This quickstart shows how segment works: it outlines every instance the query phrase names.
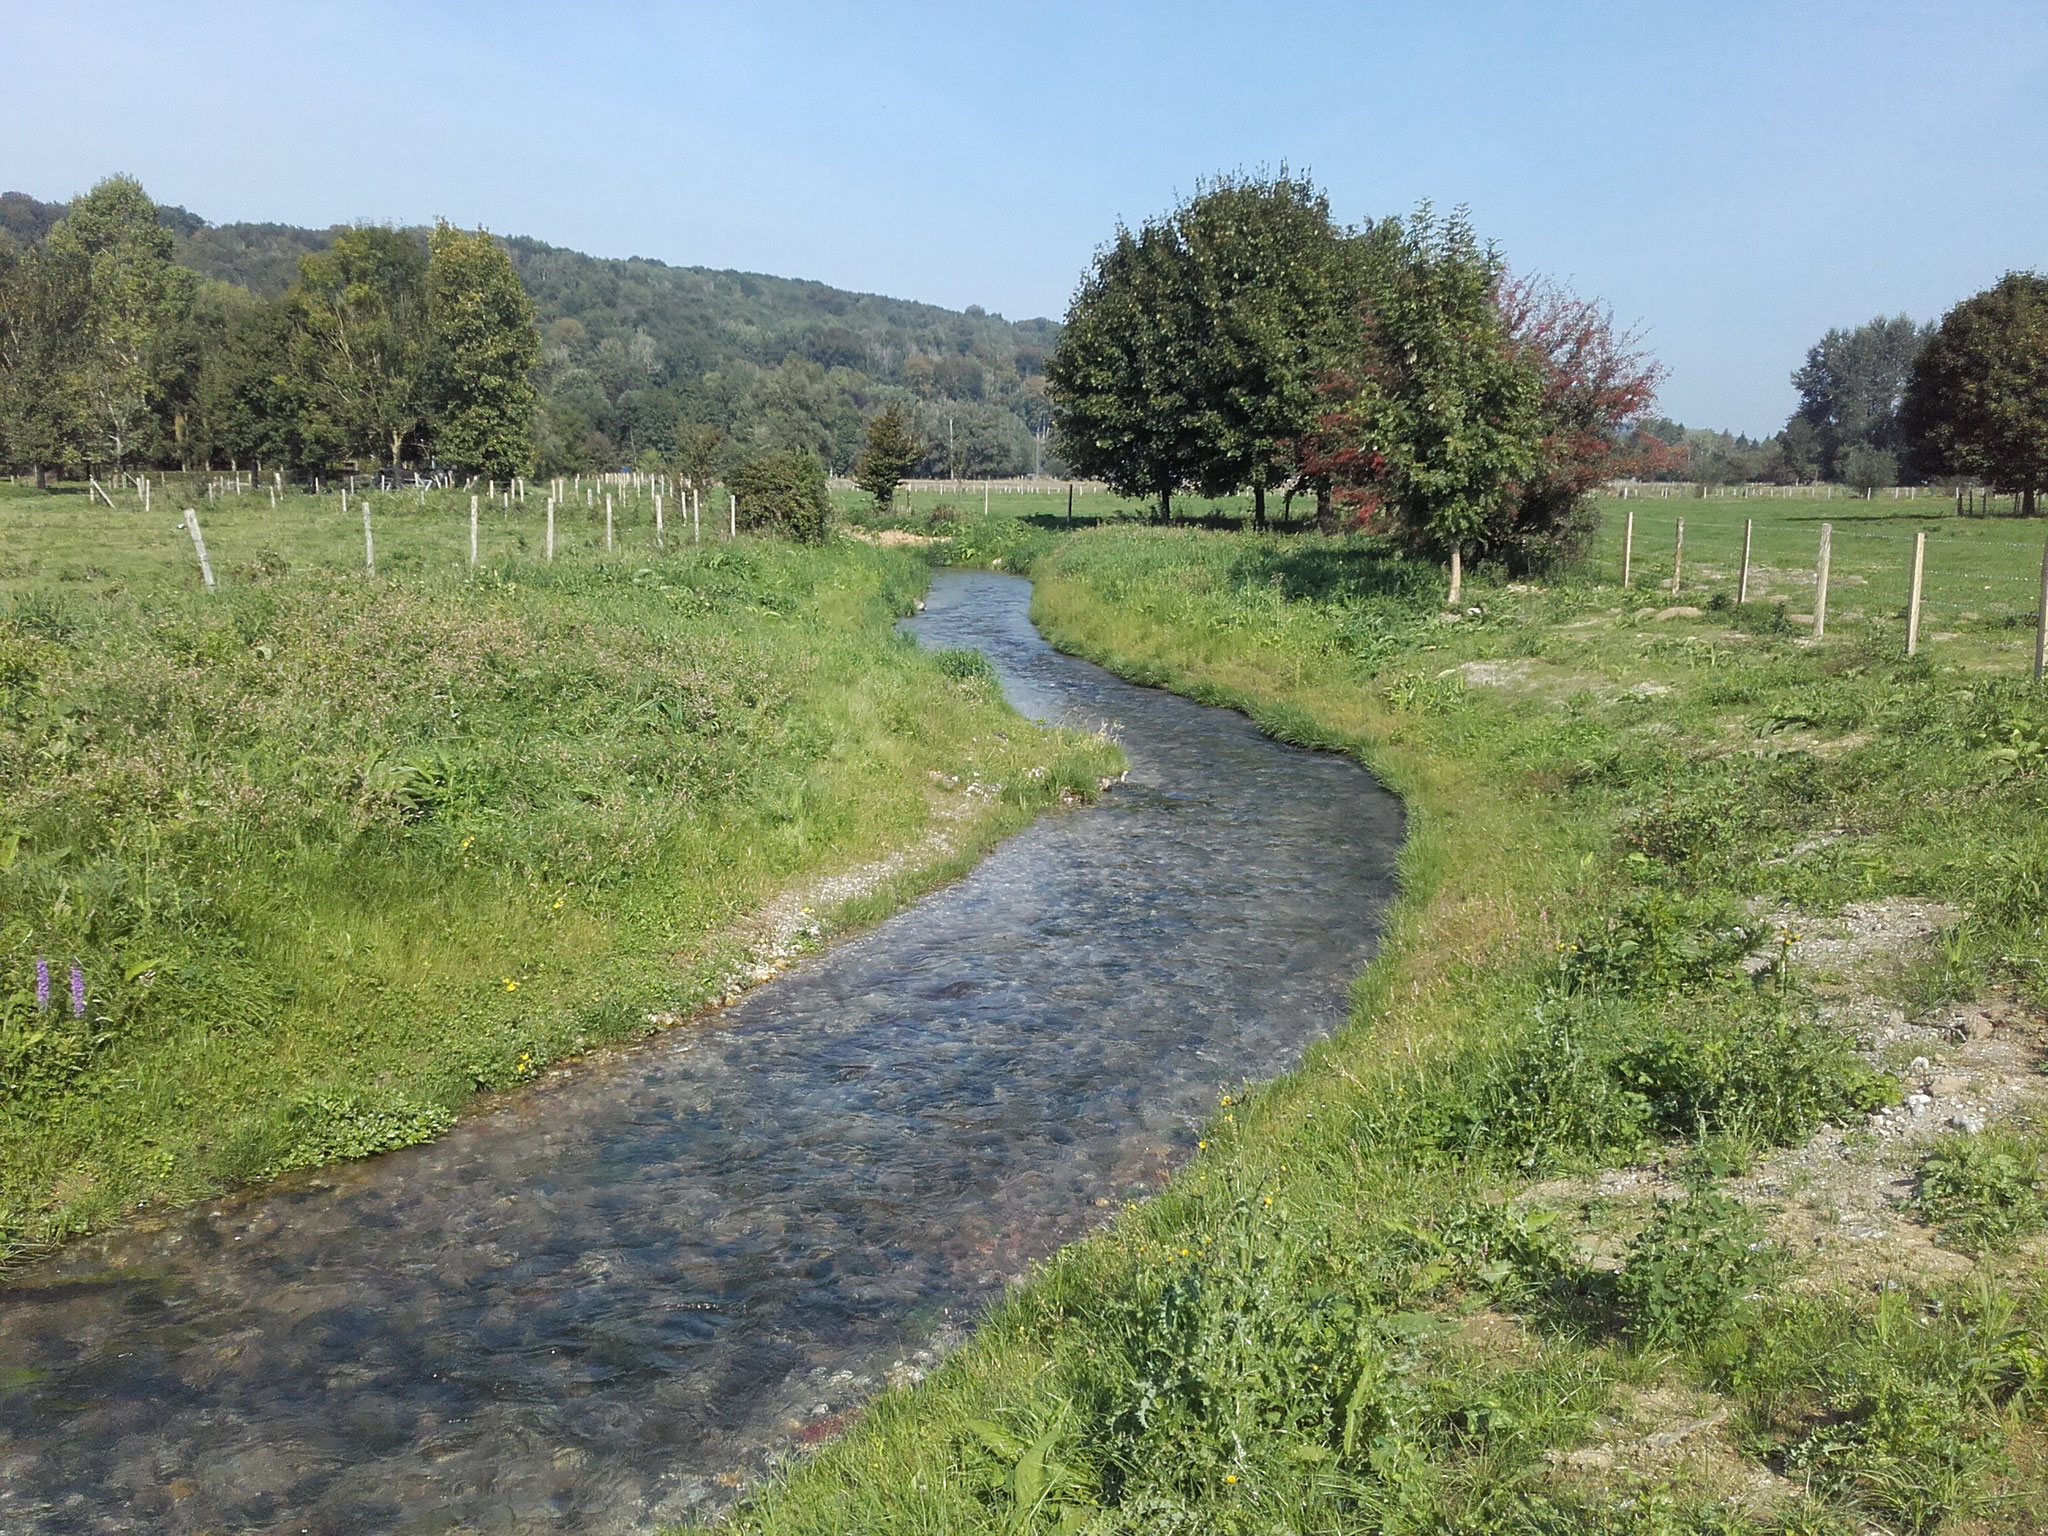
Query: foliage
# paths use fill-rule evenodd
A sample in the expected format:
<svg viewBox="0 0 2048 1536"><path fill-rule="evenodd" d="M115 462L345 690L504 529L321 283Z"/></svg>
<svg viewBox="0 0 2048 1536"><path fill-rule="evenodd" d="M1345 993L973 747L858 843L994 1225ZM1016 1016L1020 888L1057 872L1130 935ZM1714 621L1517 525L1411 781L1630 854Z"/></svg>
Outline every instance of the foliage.
<svg viewBox="0 0 2048 1536"><path fill-rule="evenodd" d="M868 422L864 449L855 464L854 475L856 484L874 498L877 510L885 510L893 504L896 488L922 457L922 450L900 405L892 403Z"/></svg>
<svg viewBox="0 0 2048 1536"><path fill-rule="evenodd" d="M806 543L820 543L824 539L832 511L822 464L809 449L761 449L738 460L727 472L724 483L736 498L739 526L752 530L773 530Z"/></svg>
<svg viewBox="0 0 2048 1536"><path fill-rule="evenodd" d="M2037 489L2048 479L2048 277L2013 271L1991 288L1952 307L1916 357L1901 409L1901 421L1916 465L1925 473L1966 475L2023 492L2031 514Z"/></svg>
<svg viewBox="0 0 2048 1536"><path fill-rule="evenodd" d="M426 377L428 346L427 250L413 233L364 224L347 231L329 250L302 259L300 279L288 296L293 318L293 363L306 409L305 441L323 446L322 462L359 455L395 466L403 463L405 445L425 429L430 411Z"/></svg>
<svg viewBox="0 0 2048 1536"><path fill-rule="evenodd" d="M1660 1202L1650 1221L1633 1241L1615 1284L1629 1328L1642 1343L1657 1347L1698 1339L1723 1327L1763 1266L1763 1237L1754 1216L1740 1201L1704 1188L1677 1202Z"/></svg>
<svg viewBox="0 0 2048 1536"><path fill-rule="evenodd" d="M1801 397L1787 430L1797 424L1816 477L1857 484L1851 468L1864 468L1869 485L1894 485L1898 458L1906 443L1900 417L1901 405L1917 355L1933 329L1903 315L1880 317L1852 329L1833 328L1810 348L1791 382ZM1891 479L1868 478L1885 471L1885 457L1889 457ZM1859 448L1865 452L1852 461L1851 455Z"/></svg>
<svg viewBox="0 0 2048 1536"><path fill-rule="evenodd" d="M534 458L532 423L537 401L530 376L540 359L533 307L505 251L482 230L466 234L441 223L430 238L426 291L426 322L429 359L425 384L437 457L455 468L481 476L505 480L532 467Z"/></svg>
<svg viewBox="0 0 2048 1536"><path fill-rule="evenodd" d="M1303 458L1308 473L1332 477L1361 521L1389 531L1405 548L1440 559L1459 549L1474 555L1513 553L1514 515L1522 484L1538 470L1543 400L1542 382L1519 354L1498 307L1501 261L1490 249L1482 248L1461 213L1439 220L1426 208L1391 230L1384 274L1375 284L1369 325L1348 371L1330 386L1328 408Z"/></svg>
<svg viewBox="0 0 2048 1536"><path fill-rule="evenodd" d="M1922 1218L1938 1226L1944 1241L1970 1250L2002 1249L2048 1226L2048 1201L2042 1190L2041 1149L2037 1139L2004 1129L1946 1136L1921 1159L1915 1183L1914 1204Z"/></svg>

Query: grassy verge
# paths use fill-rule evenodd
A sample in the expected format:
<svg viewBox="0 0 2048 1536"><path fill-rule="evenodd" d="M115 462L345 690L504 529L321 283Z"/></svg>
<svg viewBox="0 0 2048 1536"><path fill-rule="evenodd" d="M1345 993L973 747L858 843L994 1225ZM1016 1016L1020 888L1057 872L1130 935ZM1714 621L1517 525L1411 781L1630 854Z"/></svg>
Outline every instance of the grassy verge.
<svg viewBox="0 0 2048 1536"><path fill-rule="evenodd" d="M139 513L25 496L10 502L9 572L0 606L0 1260L112 1220L142 1202L191 1199L235 1182L431 1137L478 1091L511 1088L559 1058L640 1035L721 997L764 958L744 919L778 893L910 849L840 913L803 914L799 943L880 914L1064 795L1091 795L1116 755L1103 743L1021 722L978 670L922 653L891 630L926 581L921 561L847 541L820 551L749 541L610 561L578 542L551 566L506 558L466 571L466 508L389 508L378 580L355 572L337 506L239 506L212 519L220 592L198 592L196 571L153 558Z"/></svg>
<svg viewBox="0 0 2048 1536"><path fill-rule="evenodd" d="M1687 600L1593 583L1542 590L1479 583L1454 623L1441 617L1442 575L1391 559L1367 540L1272 540L1122 528L1083 534L1036 561L1038 622L1059 643L1136 678L1246 709L1278 736L1355 753L1404 796L1411 814L1402 903L1344 1029L1284 1080L1224 1098L1201 1155L1166 1192L1050 1262L931 1380L883 1396L849 1434L743 1504L735 1523L751 1531L1334 1531L1618 1532L2035 1530L2047 1500L2048 1308L2041 1291L2040 1018L2048 993L2048 697L2026 682L2001 613L1961 618L1936 655L1905 660L1891 605L1865 604L1813 647L1777 602L1734 605L1720 571ZM1990 1125L1943 1132L1949 1071L1982 1077ZM1838 1168L1880 1190L1868 1234L1834 1219ZM1815 945L1835 930L1876 936L1863 952ZM1925 941L1885 925L1926 914Z"/></svg>

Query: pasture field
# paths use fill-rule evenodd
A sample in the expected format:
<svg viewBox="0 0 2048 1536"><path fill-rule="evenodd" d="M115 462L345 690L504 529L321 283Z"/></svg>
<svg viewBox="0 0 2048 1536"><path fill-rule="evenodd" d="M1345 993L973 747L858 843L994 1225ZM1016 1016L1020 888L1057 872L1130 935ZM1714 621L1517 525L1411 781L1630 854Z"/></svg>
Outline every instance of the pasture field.
<svg viewBox="0 0 2048 1536"><path fill-rule="evenodd" d="M1344 1026L1286 1078L1222 1096L1195 1157L1166 1190L1043 1265L931 1379L885 1393L849 1431L743 1501L733 1525L746 1533L886 1531L1689 1533L2033 1532L2048 1501L2048 1207L2040 1178L2048 1162L2048 701L2015 641L2042 525L1999 520L1956 526L1949 576L1990 586L1916 659L1877 590L1896 522L1846 533L1836 501L1837 569L1868 581L1817 645L1795 620L1797 582L1740 606L1710 569L1676 601L1647 580L1625 593L1596 561L1584 576L1533 583L1474 578L1455 622L1443 616L1444 572L1395 558L1375 542L1109 525L1038 549L1036 618L1056 643L1134 678L1244 709L1281 738L1354 754L1403 795L1411 816L1401 905ZM1774 572L1792 573L1812 531L1801 506L1741 507L1780 520L1763 546ZM1731 521L1699 523L1706 567Z"/></svg>
<svg viewBox="0 0 2048 1536"><path fill-rule="evenodd" d="M514 1088L563 1057L632 1039L709 1004L778 957L899 904L1062 795L1090 796L1118 759L1104 742L1031 726L1008 709L981 669L921 653L891 629L925 586L920 559L843 540L819 550L748 538L655 554L649 524L615 517L615 553L605 556L601 512L564 531L552 566L534 558L535 508L498 511L477 569L467 567L467 498L373 498L379 574L363 575L360 519L332 497L197 499L221 588L206 594L171 498L140 506L0 492L0 1261L161 1201L194 1199L237 1181L401 1145L435 1134L479 1091ZM796 935L762 936L747 924L769 898L907 847L925 851L843 911L819 910Z"/></svg>

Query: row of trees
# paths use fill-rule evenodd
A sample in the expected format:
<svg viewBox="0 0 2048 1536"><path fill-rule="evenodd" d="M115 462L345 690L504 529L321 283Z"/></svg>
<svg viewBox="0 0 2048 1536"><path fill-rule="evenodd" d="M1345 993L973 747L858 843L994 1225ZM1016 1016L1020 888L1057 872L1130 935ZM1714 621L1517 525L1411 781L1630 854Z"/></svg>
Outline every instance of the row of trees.
<svg viewBox="0 0 2048 1536"><path fill-rule="evenodd" d="M175 240L138 182L116 176L80 197L38 246L0 241L0 459L36 466L39 480L55 465L217 462L306 470L347 462L435 465L502 478L533 465L537 398L531 376L541 358L532 305L505 251L489 235L440 225L427 236L369 225L346 231L329 249L302 258L299 279L284 296L267 301L226 283L208 283L173 260Z"/></svg>
<svg viewBox="0 0 2048 1536"><path fill-rule="evenodd" d="M1762 441L1649 420L1638 427L1637 462L1652 476L1723 483L1831 481L1863 489L1934 480L1967 481L2018 494L2029 513L2048 478L2048 278L2020 271L1954 306L1938 324L1920 325L1904 315L1877 318L1857 327L1832 329L1810 348L1792 379L1801 401L1781 432Z"/></svg>
<svg viewBox="0 0 2048 1536"><path fill-rule="evenodd" d="M1255 523L1264 524L1269 493L1313 496L1326 527L1342 519L1388 531L1422 553L1496 557L1522 567L1546 564L1576 552L1594 527L1588 494L1623 461L1630 429L1651 400L1659 372L1599 307L1546 283L1510 280L1498 252L1481 244L1462 216L1439 217L1426 207L1412 217L1339 228L1315 186L1284 171L1275 177L1223 177L1165 216L1116 235L1082 284L1047 369L1061 451L1070 465L1127 493L1155 498L1164 517L1176 493L1252 491Z"/></svg>

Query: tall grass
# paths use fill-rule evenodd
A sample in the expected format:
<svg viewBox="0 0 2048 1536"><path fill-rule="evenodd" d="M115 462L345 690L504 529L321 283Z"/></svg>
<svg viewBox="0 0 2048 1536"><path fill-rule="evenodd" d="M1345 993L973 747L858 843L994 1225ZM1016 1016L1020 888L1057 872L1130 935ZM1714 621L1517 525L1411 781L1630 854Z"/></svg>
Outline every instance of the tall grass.
<svg viewBox="0 0 2048 1536"><path fill-rule="evenodd" d="M959 676L892 631L926 581L920 561L846 542L820 551L747 541L656 557L519 562L369 579L327 568L235 569L216 596L138 571L113 592L23 581L0 609L0 1258L107 1221L141 1201L186 1199L236 1181L432 1136L475 1091L514 1087L558 1057L632 1037L715 996L739 959L730 924L787 883L916 842L932 824L939 777L998 787L957 822L963 853L1017 825L1062 793L1092 794L1113 753L1098 742L1022 723L985 679ZM79 521L70 558L90 559L94 524ZM85 1001L74 1017L69 976L76 965ZM55 977L49 998L38 997L38 962Z"/></svg>

